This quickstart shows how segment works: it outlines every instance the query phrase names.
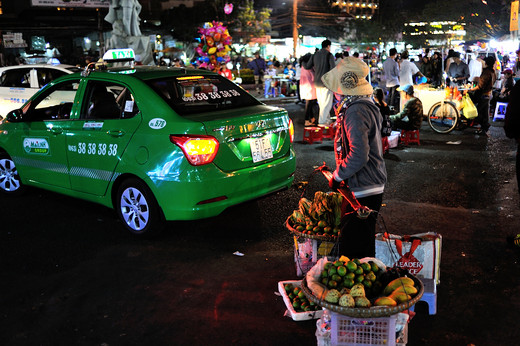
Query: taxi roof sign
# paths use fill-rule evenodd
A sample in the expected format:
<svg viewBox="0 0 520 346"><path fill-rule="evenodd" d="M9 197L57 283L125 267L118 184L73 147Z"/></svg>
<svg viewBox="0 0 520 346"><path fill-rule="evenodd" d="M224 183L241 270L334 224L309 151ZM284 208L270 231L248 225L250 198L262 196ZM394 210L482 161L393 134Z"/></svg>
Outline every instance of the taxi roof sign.
<svg viewBox="0 0 520 346"><path fill-rule="evenodd" d="M103 61L108 62L120 62L131 61L135 60L135 55L133 49L129 48L125 48L127 49L112 49L107 51L103 56Z"/></svg>

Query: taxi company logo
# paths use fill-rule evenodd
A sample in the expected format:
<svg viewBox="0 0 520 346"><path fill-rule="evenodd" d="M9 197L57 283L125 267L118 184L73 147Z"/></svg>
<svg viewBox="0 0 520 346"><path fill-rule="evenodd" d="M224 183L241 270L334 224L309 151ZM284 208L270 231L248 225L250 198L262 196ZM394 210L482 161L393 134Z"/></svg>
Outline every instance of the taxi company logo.
<svg viewBox="0 0 520 346"><path fill-rule="evenodd" d="M165 120L161 118L154 118L149 121L149 127L153 129L161 129L165 127L166 125L166 120Z"/></svg>
<svg viewBox="0 0 520 346"><path fill-rule="evenodd" d="M47 140L42 138L25 138L23 142L23 146L26 153L32 154L36 154L45 155L49 154L49 145Z"/></svg>

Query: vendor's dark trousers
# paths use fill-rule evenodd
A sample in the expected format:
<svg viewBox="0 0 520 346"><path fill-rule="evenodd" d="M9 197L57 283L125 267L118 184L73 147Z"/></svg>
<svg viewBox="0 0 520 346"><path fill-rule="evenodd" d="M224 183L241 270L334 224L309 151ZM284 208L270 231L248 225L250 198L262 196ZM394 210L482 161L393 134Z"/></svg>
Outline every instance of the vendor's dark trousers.
<svg viewBox="0 0 520 346"><path fill-rule="evenodd" d="M369 208L377 212L370 214L368 218L364 219L357 218L357 214L347 202L346 215L342 221L341 234L339 248L340 255L344 255L351 258L375 257L375 240L377 216L381 206L383 194L380 194L357 199L360 204Z"/></svg>
<svg viewBox="0 0 520 346"><path fill-rule="evenodd" d="M397 131L400 130L405 130L410 131L417 130L417 128L416 128L409 122L402 121L401 119L396 119L392 124L392 129Z"/></svg>
<svg viewBox="0 0 520 346"><path fill-rule="evenodd" d="M481 126L482 131L487 132L490 126L489 121L490 96L486 95L482 95L478 102L476 106L478 114L476 121L477 119L477 121Z"/></svg>
<svg viewBox="0 0 520 346"><path fill-rule="evenodd" d="M394 107L395 110L399 110L399 104L400 98L399 91L397 90L399 87L399 85L396 85L396 86L388 88L388 91L387 104Z"/></svg>

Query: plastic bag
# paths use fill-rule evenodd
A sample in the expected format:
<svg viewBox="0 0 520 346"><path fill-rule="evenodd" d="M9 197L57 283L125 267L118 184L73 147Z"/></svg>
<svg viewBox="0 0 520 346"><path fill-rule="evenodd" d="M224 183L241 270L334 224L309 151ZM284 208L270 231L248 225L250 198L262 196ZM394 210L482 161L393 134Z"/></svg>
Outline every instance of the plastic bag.
<svg viewBox="0 0 520 346"><path fill-rule="evenodd" d="M463 97L461 102L463 111L465 118L469 119L473 119L477 117L478 116L478 112L476 107L471 99L470 95L466 93Z"/></svg>

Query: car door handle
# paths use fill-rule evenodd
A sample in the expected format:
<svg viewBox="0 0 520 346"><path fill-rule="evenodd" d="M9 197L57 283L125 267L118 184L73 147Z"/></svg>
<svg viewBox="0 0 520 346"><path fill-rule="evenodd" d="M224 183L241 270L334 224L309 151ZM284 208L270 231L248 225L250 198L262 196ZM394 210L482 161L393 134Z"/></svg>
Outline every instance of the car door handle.
<svg viewBox="0 0 520 346"><path fill-rule="evenodd" d="M54 127L47 129L52 133L56 135L63 133L63 129L58 127Z"/></svg>
<svg viewBox="0 0 520 346"><path fill-rule="evenodd" d="M120 137L126 134L125 133L123 130L110 130L107 132L110 136L115 137Z"/></svg>

